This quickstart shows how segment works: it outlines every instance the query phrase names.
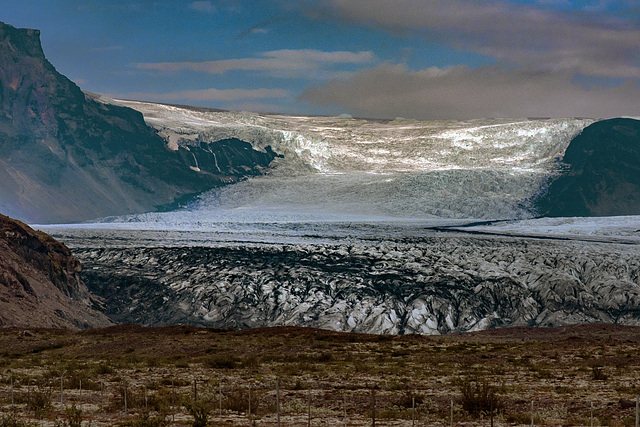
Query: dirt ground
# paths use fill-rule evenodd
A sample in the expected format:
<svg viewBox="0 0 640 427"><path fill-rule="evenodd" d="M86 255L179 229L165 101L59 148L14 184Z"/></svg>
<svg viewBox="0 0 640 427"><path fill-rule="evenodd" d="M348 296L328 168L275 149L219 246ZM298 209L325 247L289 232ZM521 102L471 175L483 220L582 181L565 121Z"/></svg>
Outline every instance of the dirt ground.
<svg viewBox="0 0 640 427"><path fill-rule="evenodd" d="M129 426L188 425L212 425L217 426L278 425L278 411L281 426L332 425L362 426L375 424L381 426L446 425L463 425L532 425L551 425L622 426L635 424L636 396L640 394L640 327L605 325L587 325L552 328L512 328L445 336L392 336L340 333L308 328L284 327L232 331L181 326L149 328L128 325L81 331L41 329L0 329L0 426L42 425L47 426Z"/></svg>

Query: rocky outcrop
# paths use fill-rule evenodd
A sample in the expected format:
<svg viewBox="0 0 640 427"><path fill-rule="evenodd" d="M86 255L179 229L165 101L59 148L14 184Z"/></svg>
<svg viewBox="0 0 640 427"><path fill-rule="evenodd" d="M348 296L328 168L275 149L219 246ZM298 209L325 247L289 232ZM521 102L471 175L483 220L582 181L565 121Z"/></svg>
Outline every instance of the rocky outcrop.
<svg viewBox="0 0 640 427"><path fill-rule="evenodd" d="M640 121L620 118L597 122L587 127L571 141L562 160L567 169L550 184L547 192L537 203L539 212L544 216L558 217L589 216L640 215Z"/></svg>
<svg viewBox="0 0 640 427"><path fill-rule="evenodd" d="M247 143L234 139L204 144L194 141L187 145L169 145L155 130L145 124L142 114L129 108L102 102L96 96L83 93L78 86L56 71L43 54L38 30L18 29L0 22L0 210L11 216L33 223L70 222L105 216L145 212L180 201L217 186L236 181L242 177L260 174L277 154L269 150L256 151Z"/></svg>
<svg viewBox="0 0 640 427"><path fill-rule="evenodd" d="M74 251L86 267L83 277L93 292L108 298L106 312L114 321L150 325L189 324L203 326L242 328L283 325L316 327L341 331L400 334L437 334L512 326L553 326L583 323L612 323L640 325L640 255L635 247L621 245L502 237L498 238L446 237L347 245L271 245L209 248L201 247L160 248L79 248Z"/></svg>
<svg viewBox="0 0 640 427"><path fill-rule="evenodd" d="M33 327L78 328L105 326L112 324L101 311L103 302L98 298L90 294L80 277L81 265L68 248L44 233L35 231L19 221L0 215L0 326Z"/></svg>

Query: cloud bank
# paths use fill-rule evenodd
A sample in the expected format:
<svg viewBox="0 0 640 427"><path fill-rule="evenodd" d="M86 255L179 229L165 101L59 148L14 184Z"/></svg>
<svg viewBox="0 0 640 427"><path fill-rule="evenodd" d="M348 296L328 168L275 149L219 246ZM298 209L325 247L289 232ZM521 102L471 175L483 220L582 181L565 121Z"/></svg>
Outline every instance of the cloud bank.
<svg viewBox="0 0 640 427"><path fill-rule="evenodd" d="M407 65L388 63L360 71L352 75L307 88L298 99L311 104L330 106L363 116L382 117L401 116L426 119L471 118L505 116L573 116L606 117L625 115L640 116L640 22L611 14L594 13L596 4L583 11L560 11L502 1L470 0L332 0L325 5L325 16L403 36L416 36L460 50L479 54L492 59L495 65L476 68L464 66L411 70ZM585 82L597 82L588 88Z"/></svg>
<svg viewBox="0 0 640 427"><path fill-rule="evenodd" d="M366 117L392 118L398 116L421 119L467 119L489 117L590 117L599 118L630 115L640 116L640 88L631 81L614 88L596 88L588 90L575 81L572 74L521 70L506 70L491 66L474 69L463 66L412 71L403 65L385 63L375 68L360 72L348 79L335 80L320 86L308 88L299 97L300 101L349 111L354 114Z"/></svg>
<svg viewBox="0 0 640 427"><path fill-rule="evenodd" d="M269 4L268 13L258 14L230 43L237 43L242 52L259 52L230 57L236 51L226 50L227 55L211 60L184 62L138 62L132 66L149 78L177 81L181 90L194 72L214 77L199 76L192 81L221 88L158 93L134 94L139 98L164 101L217 101L265 107L271 105L253 101L267 99L289 111L340 113L381 118L462 119L485 117L544 116L583 117L640 116L640 19L640 5L637 0L539 0L525 4L515 0L280 0ZM192 1L185 4L192 10L222 19L232 3L217 1ZM309 29L309 34L296 38L301 28ZM328 36L325 28L335 28L335 33ZM250 3L233 2L248 9ZM451 64L439 68L431 64Z"/></svg>
<svg viewBox="0 0 640 427"><path fill-rule="evenodd" d="M459 49L478 53L499 60L533 69L565 70L590 76L634 78L640 78L640 22L627 22L600 14L574 11L570 13L547 10L500 1L473 0L332 0L331 7L340 17L361 24L393 30L410 30L420 33L425 37Z"/></svg>

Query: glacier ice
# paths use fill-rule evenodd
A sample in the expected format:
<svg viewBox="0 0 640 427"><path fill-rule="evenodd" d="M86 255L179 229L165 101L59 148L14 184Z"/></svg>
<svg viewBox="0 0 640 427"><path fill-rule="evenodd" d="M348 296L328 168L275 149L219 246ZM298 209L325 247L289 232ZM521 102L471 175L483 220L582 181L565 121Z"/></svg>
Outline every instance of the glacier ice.
<svg viewBox="0 0 640 427"><path fill-rule="evenodd" d="M299 325L358 332L435 334L519 325L555 325L584 322L640 323L640 270L638 249L640 217L536 219L529 202L562 167L558 161L572 138L593 120L584 119L508 119L424 122L401 119L386 121L339 117L311 117L229 112L128 101L117 101L142 112L146 120L167 138L168 146L208 143L234 137L251 143L255 149L271 148L283 156L267 174L205 193L194 203L181 210L104 219L90 224L40 227L71 246L85 265L85 278L95 291L111 298L110 314L117 320L150 324L186 323L223 327Z"/></svg>
<svg viewBox="0 0 640 427"><path fill-rule="evenodd" d="M268 146L284 157L273 162L274 168L266 175L206 193L189 210L156 216L154 220L160 222L195 222L205 218L237 216L242 221L261 222L263 213L270 212L276 217L325 220L329 216L357 216L397 218L524 218L534 216L530 201L559 169L558 160L573 137L593 121L586 119L502 119L460 121L368 120L345 117L315 117L232 112L172 106L134 101L117 101L143 113L147 122L169 137L168 144L191 144L199 142L213 142L226 138L237 138L251 143L254 148L264 150Z"/></svg>

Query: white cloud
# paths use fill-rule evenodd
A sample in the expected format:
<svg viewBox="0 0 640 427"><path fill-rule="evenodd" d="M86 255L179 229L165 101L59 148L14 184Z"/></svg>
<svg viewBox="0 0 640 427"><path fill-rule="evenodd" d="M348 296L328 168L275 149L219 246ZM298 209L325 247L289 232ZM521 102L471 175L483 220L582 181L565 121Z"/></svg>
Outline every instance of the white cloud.
<svg viewBox="0 0 640 427"><path fill-rule="evenodd" d="M216 8L215 7L211 2L212 1L194 1L189 4L189 8L196 11L201 12L211 13L215 12Z"/></svg>
<svg viewBox="0 0 640 427"><path fill-rule="evenodd" d="M73 81L76 85L81 86L87 86L89 82L85 79L80 78L76 79L73 79Z"/></svg>
<svg viewBox="0 0 640 427"><path fill-rule="evenodd" d="M367 63L373 61L373 55L371 51L352 52L344 51L333 51L329 52L307 49L305 50L280 50L265 52L263 56L270 57L290 63L308 64L317 63L352 63Z"/></svg>
<svg viewBox="0 0 640 427"><path fill-rule="evenodd" d="M253 28L249 30L250 35L251 34L268 34L269 32L269 30L264 28Z"/></svg>
<svg viewBox="0 0 640 427"><path fill-rule="evenodd" d="M118 98L131 99L154 101L175 101L179 100L200 101L222 101L227 102L232 101L277 98L285 98L289 96L289 91L281 89L221 89L209 88L211 89L195 90L179 91L163 93L131 93L117 96Z"/></svg>
<svg viewBox="0 0 640 427"><path fill-rule="evenodd" d="M270 19L253 26L252 27L240 32L237 37L242 38L254 34L267 34L270 32L268 26L279 20L275 18Z"/></svg>
<svg viewBox="0 0 640 427"><path fill-rule="evenodd" d="M311 77L310 71L321 71L337 64L362 64L371 62L374 57L371 51L355 52L338 51L328 52L313 50L277 50L263 53L260 58L243 58L201 62L138 63L134 65L139 69L173 72L186 70L214 74L221 74L231 71L258 71L287 76L298 76ZM327 76L323 73L317 73L316 77L321 74Z"/></svg>
<svg viewBox="0 0 640 427"><path fill-rule="evenodd" d="M103 52L114 51L123 50L125 46L119 45L112 45L114 46L110 46L98 47L90 49L91 52Z"/></svg>
<svg viewBox="0 0 640 427"><path fill-rule="evenodd" d="M337 80L305 90L298 100L316 105L335 106L337 112L346 110L354 115L391 118L399 116L422 119L463 119L493 117L516 117L539 116L566 117L608 117L640 114L640 80L630 81L618 87L587 89L573 81L573 74L566 72L549 72L500 69L494 66L473 69L461 66L410 71L403 65L385 63L377 67L360 72L347 79Z"/></svg>

